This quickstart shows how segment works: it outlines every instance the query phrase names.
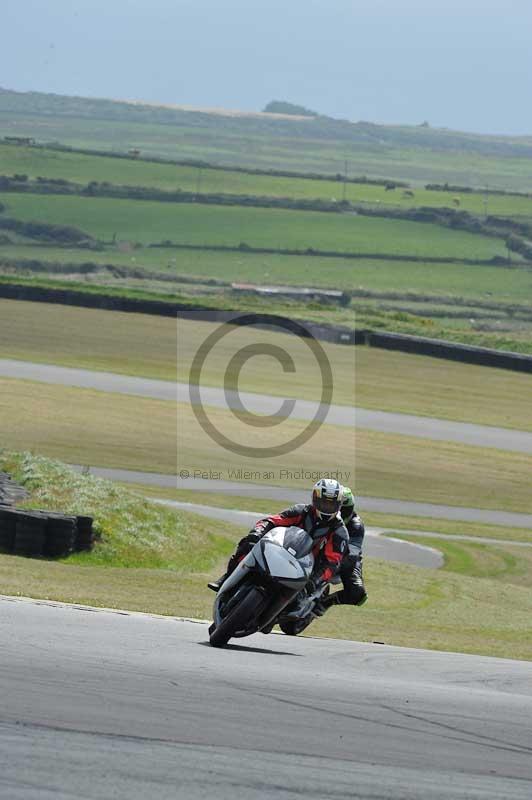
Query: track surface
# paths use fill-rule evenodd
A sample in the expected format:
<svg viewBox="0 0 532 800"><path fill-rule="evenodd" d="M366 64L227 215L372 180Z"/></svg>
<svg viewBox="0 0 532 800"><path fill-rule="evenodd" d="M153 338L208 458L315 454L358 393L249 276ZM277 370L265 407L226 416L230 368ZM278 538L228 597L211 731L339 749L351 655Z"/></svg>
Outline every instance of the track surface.
<svg viewBox="0 0 532 800"><path fill-rule="evenodd" d="M532 664L343 641L256 635L219 651L206 646L207 625L145 616L4 599L0 601L0 628L3 642L0 675L0 797L12 800L79 800L168 798L234 800L352 798L372 800L529 800L532 795Z"/></svg>
<svg viewBox="0 0 532 800"><path fill-rule="evenodd" d="M361 428L436 440L452 441L470 445L502 449L516 452L532 454L532 433L502 428L450 421L433 418L386 412L336 405L330 405L326 421L336 425ZM58 384L188 403L190 399L188 384L132 377L103 372L74 369L14 360L0 359L0 376ZM275 414L279 409L282 401L280 397L251 393L239 392L240 401L252 412L262 414ZM201 399L207 406L240 408L235 393L228 392L227 397L222 388L201 387ZM308 420L314 418L318 404L298 399L291 414L293 418Z"/></svg>

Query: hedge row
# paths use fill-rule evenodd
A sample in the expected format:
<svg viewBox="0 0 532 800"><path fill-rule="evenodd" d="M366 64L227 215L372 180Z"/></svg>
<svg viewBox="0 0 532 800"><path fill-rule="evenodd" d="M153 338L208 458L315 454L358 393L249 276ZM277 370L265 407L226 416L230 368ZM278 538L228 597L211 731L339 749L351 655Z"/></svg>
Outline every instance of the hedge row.
<svg viewBox="0 0 532 800"><path fill-rule="evenodd" d="M532 193L498 189L491 189L487 188L483 189L447 183L442 184L434 183L425 184L425 189L429 191L460 193L472 193L490 195L517 197L532 198Z"/></svg>
<svg viewBox="0 0 532 800"><path fill-rule="evenodd" d="M172 191L140 186L118 185L93 181L86 185L78 184L66 181L50 181L42 178L35 181L18 180L14 177L0 176L0 191L33 194L45 194L93 197L175 203L199 203L209 205L237 206L316 211L327 213L337 213L349 204L321 199L297 199L283 197L220 193L199 193L180 190Z"/></svg>
<svg viewBox="0 0 532 800"><path fill-rule="evenodd" d="M86 148L77 148L59 144L52 145L32 145L41 149L51 149L71 153L107 158L112 158L178 166L193 167L201 169L230 172L260 176L282 177L305 180L337 181L343 183L364 184L389 187L390 188L408 188L410 184L396 179L380 178L370 178L364 175L360 176L348 177L341 173L300 172L291 170L255 168L242 166L217 164L199 159L186 159L178 160L155 156L143 155L138 150L128 153L120 151L103 151Z"/></svg>
<svg viewBox="0 0 532 800"><path fill-rule="evenodd" d="M26 237L42 240L49 243L82 246L86 243L93 241L91 236L83 231L73 226L56 225L48 223L29 221L27 222L0 215L0 229L9 230Z"/></svg>
<svg viewBox="0 0 532 800"><path fill-rule="evenodd" d="M394 262L442 263L472 265L503 266L509 266L506 258L499 256L495 256L490 259L468 259L443 256L421 256L410 254L399 254L372 252L353 252L316 249L311 247L307 248L257 247L241 241L238 245L217 245L176 243L170 240L166 240L149 244L147 247L183 250L217 252L242 252L260 254L272 254L277 255L339 258L351 260L361 259L370 260L384 260Z"/></svg>

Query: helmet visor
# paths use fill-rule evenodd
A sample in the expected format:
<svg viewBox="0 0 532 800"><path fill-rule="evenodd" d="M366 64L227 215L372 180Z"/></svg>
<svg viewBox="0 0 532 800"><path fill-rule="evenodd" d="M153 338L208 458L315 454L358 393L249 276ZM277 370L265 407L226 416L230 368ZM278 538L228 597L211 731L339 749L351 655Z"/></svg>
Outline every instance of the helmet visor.
<svg viewBox="0 0 532 800"><path fill-rule="evenodd" d="M340 503L338 499L322 497L317 497L315 500L315 506L318 511L323 514L328 515L333 515L337 513L340 507Z"/></svg>

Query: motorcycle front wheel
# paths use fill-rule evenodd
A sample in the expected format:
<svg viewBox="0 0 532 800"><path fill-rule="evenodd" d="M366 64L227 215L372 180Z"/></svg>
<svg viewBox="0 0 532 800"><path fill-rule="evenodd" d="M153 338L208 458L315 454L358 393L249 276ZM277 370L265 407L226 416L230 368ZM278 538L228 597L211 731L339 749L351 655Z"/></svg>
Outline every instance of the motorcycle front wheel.
<svg viewBox="0 0 532 800"><path fill-rule="evenodd" d="M210 635L210 645L214 647L222 647L226 645L231 637L237 632L245 629L249 623L253 618L258 616L260 609L264 602L264 594L257 588L252 586L249 591L245 596L227 616L221 622Z"/></svg>

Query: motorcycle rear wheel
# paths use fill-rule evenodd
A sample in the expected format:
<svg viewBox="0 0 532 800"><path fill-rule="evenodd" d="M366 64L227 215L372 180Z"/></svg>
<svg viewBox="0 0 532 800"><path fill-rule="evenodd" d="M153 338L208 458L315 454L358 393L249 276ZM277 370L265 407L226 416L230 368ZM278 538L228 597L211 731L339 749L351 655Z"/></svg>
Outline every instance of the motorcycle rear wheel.
<svg viewBox="0 0 532 800"><path fill-rule="evenodd" d="M226 645L231 637L238 631L245 629L247 625L254 616L257 616L257 611L264 601L264 594L257 588L252 586L249 591L245 596L238 604L221 622L210 635L210 645L214 647L222 647Z"/></svg>

